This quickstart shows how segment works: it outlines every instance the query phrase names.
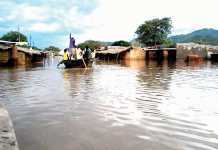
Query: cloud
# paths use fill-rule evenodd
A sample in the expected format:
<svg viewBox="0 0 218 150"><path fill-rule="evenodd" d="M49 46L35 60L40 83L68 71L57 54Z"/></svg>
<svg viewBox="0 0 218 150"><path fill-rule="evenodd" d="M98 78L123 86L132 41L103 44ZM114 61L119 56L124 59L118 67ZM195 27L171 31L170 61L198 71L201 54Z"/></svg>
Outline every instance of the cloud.
<svg viewBox="0 0 218 150"><path fill-rule="evenodd" d="M5 18L8 20L17 20L25 22L32 21L41 21L45 20L49 18L47 11L47 8L43 6L32 6L28 4L21 4L17 6L16 9L12 9L12 10L8 16Z"/></svg>
<svg viewBox="0 0 218 150"><path fill-rule="evenodd" d="M36 23L47 22L45 23L52 22L57 22L63 26L64 30L71 31L75 29L78 34L79 29L81 33L81 31L84 27L85 29L85 24L82 24L81 21L86 14L92 12L92 11L97 6L95 6L97 1L95 0L87 1L89 0L74 1L76 0L71 1L65 0L59 1L53 0L41 1L40 3L35 1L35 0L30 2L30 1L25 0L21 1L17 0L11 1L13 0L8 0L8 2L0 2L0 8L7 6L7 9L3 9L0 15L0 17L4 19L7 22L16 22L16 24L19 24L23 26L29 26L29 24ZM17 8L15 9L9 9L13 7Z"/></svg>
<svg viewBox="0 0 218 150"><path fill-rule="evenodd" d="M62 0L69 4L69 7L71 7L75 6L77 8L78 12L84 15L91 13L91 12L97 8L98 4L98 0L75 0L71 1L71 4L69 0Z"/></svg>
<svg viewBox="0 0 218 150"><path fill-rule="evenodd" d="M136 36L135 32L138 26L146 20L148 20L156 18L171 17L173 22L173 27L172 34L178 34L187 33L198 29L207 27L218 28L218 16L216 12L216 7L218 4L218 0L201 0L203 1L195 0L182 0L184 1L176 0L152 0L154 1L146 0L127 0L129 1L121 0L100 0L97 8L93 12L86 16L84 23L86 22L86 25L89 26L89 30L86 30L84 34L78 36L77 40L82 41L86 39L91 39L107 41L112 41L121 39L126 40L130 40Z"/></svg>
<svg viewBox="0 0 218 150"><path fill-rule="evenodd" d="M57 44L63 46L64 40L68 40L69 33L71 32L76 39L77 43L82 42L89 39L105 41L126 40L130 40L136 36L135 32L138 26L146 20L165 17L171 17L173 22L173 35L178 34L185 33L205 27L218 29L218 16L216 12L218 1L216 0L182 0L137 0L69 0L30 0L8 0L6 1L0 1L0 6L1 12L0 16L1 26L0 33L4 28L7 30L12 28L16 29L19 24L23 32L27 33L31 32L35 32L36 38L43 46L45 45L42 41L39 34L43 34L43 37L47 38ZM11 9L12 7L17 9ZM57 42L56 39L60 39Z"/></svg>
<svg viewBox="0 0 218 150"><path fill-rule="evenodd" d="M57 23L52 23L48 24L44 23L36 23L34 24L33 24L30 26L29 31L40 32L54 32L60 29L61 27L61 25Z"/></svg>

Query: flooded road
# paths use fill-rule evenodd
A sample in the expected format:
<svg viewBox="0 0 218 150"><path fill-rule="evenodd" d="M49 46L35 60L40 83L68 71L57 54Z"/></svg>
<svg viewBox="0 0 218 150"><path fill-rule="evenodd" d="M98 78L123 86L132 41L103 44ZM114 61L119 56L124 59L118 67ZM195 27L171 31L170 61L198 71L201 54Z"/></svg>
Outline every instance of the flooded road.
<svg viewBox="0 0 218 150"><path fill-rule="evenodd" d="M19 145L21 150L134 150L218 150L218 65L207 62L200 64L192 64L188 66L182 62L173 63L165 62L161 63L153 62L126 62L122 64L106 63L99 63L90 69L57 69L55 63L43 67L8 69L0 69L0 102L5 104L11 114L14 124Z"/></svg>

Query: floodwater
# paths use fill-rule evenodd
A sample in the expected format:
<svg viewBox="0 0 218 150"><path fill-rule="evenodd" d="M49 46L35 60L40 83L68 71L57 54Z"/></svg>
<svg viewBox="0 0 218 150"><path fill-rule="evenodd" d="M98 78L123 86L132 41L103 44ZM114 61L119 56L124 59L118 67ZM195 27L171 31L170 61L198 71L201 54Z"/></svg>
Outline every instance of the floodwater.
<svg viewBox="0 0 218 150"><path fill-rule="evenodd" d="M5 104L9 111L12 117L19 145L21 150L134 150L218 150L218 64L212 64L208 62L197 64L186 64L182 62L178 62L174 63L166 62L159 63L155 62L127 62L119 64L109 62L103 63L96 63L93 68L87 69L67 69L61 68L57 69L55 65L57 61L43 67L35 67L11 69L0 69L0 102Z"/></svg>

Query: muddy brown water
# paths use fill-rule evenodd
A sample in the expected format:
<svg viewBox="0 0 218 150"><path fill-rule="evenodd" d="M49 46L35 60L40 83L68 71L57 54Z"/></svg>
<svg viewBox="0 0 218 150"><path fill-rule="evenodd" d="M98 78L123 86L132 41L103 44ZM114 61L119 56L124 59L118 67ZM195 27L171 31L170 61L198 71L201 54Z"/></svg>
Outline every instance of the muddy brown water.
<svg viewBox="0 0 218 150"><path fill-rule="evenodd" d="M5 68L0 68L0 102L5 104L9 111L12 117L19 145L21 150L134 150L218 150L218 64L212 64L209 62L204 62L200 64L186 64L182 62L171 63L169 62L127 62L119 64L108 62L104 62L96 63L91 69L66 69L62 68L57 69L54 62L43 66L11 69Z"/></svg>

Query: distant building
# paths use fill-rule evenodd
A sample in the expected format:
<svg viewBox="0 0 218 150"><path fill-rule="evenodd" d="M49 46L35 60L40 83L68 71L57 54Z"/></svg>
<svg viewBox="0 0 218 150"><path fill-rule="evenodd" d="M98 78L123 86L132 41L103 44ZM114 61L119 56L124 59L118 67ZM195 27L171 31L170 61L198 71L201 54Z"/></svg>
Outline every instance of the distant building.
<svg viewBox="0 0 218 150"><path fill-rule="evenodd" d="M218 46L207 45L192 43L177 43L177 52L178 58L185 58L189 55L197 55L203 58L210 58L211 56L211 54L218 54Z"/></svg>
<svg viewBox="0 0 218 150"><path fill-rule="evenodd" d="M9 65L24 65L29 64L33 62L41 62L46 55L45 53L38 51L27 48L17 47L18 42L2 41L0 39L0 65L6 66Z"/></svg>
<svg viewBox="0 0 218 150"><path fill-rule="evenodd" d="M113 46L108 46L107 48L103 47L96 51L96 57L103 60L107 59L112 60L144 60L145 58L145 53L144 49L135 47L129 47Z"/></svg>

